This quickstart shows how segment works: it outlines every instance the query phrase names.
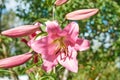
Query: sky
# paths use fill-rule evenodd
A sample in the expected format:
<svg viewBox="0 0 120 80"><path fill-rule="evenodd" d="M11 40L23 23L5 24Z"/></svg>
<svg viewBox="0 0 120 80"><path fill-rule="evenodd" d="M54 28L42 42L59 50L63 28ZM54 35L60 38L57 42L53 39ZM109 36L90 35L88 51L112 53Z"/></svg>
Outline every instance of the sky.
<svg viewBox="0 0 120 80"><path fill-rule="evenodd" d="M13 9L15 12L16 6L19 4L14 0L8 0L8 3L4 4L6 5L6 9L8 10Z"/></svg>

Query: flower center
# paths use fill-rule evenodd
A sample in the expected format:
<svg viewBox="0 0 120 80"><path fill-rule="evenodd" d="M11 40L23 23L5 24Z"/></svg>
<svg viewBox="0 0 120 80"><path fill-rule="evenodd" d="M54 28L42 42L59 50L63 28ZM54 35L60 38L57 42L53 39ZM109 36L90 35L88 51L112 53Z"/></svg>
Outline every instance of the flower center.
<svg viewBox="0 0 120 80"><path fill-rule="evenodd" d="M55 50L55 54L57 54L59 52L63 52L67 55L68 54L68 50L66 45L65 42L65 37L61 37L57 38L55 41L54 39L54 44L57 45L56 49Z"/></svg>

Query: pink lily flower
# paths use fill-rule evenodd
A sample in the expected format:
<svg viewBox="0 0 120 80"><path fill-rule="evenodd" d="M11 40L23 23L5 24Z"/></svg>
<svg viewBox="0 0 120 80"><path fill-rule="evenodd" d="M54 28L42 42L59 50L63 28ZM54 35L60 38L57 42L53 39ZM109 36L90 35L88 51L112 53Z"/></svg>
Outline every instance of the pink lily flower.
<svg viewBox="0 0 120 80"><path fill-rule="evenodd" d="M56 0L55 3L56 6L59 6L63 4L69 0Z"/></svg>
<svg viewBox="0 0 120 80"><path fill-rule="evenodd" d="M0 60L0 68L10 68L21 65L22 64L26 62L31 59L32 55L31 53L26 53L24 54L15 56L3 59Z"/></svg>
<svg viewBox="0 0 120 80"><path fill-rule="evenodd" d="M66 19L71 20L80 20L88 18L94 15L98 12L98 9L84 9L82 10L78 10L68 13L65 17Z"/></svg>
<svg viewBox="0 0 120 80"><path fill-rule="evenodd" d="M36 52L39 53L41 53L43 60L43 64L42 66L44 70L48 72L52 70L52 68L58 64L59 63L63 66L69 70L73 72L77 72L78 70L78 62L76 58L77 54L77 51L81 51L85 50L89 48L89 41L87 40L78 38L79 32L79 27L77 23L76 22L72 22L66 26L63 30L61 29L56 21L50 21L46 22L46 23L48 35L44 37L37 40L34 40L31 44L32 49Z"/></svg>
<svg viewBox="0 0 120 80"><path fill-rule="evenodd" d="M41 23L37 23L34 25L25 25L21 26L11 29L7 30L2 32L1 34L9 37L15 37L13 38L20 37L21 37L29 35L33 33L38 30L39 30L40 24Z"/></svg>

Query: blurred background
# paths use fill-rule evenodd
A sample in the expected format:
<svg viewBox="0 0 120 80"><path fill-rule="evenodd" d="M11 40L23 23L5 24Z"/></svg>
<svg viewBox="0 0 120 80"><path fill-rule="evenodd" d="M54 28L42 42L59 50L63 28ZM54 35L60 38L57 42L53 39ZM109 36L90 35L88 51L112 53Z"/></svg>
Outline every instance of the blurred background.
<svg viewBox="0 0 120 80"><path fill-rule="evenodd" d="M98 8L99 10L98 14L89 18L89 19L82 20L76 21L79 25L80 29L80 37L83 38L90 40L91 44L91 46L89 50L83 52L79 52L78 57L77 57L79 61L79 71L78 73L74 73L70 72L67 77L67 80L119 80L120 78L120 0L70 0L65 4L61 6L56 7L55 15L55 19L60 23L64 20L65 14L75 10L81 9ZM55 0L0 0L0 32L11 28L21 26L19 25L32 24L38 21L42 23L43 23L48 20L52 20L52 4L53 6ZM21 42L21 38L15 38L13 39L8 37L2 36L0 33L0 59L20 54L22 54L28 51L29 49L25 44ZM30 64L32 62L30 61L20 66L9 69L0 69L0 80L38 80L34 78L30 78L31 74L32 76L36 75L35 73L29 74L26 70L34 66ZM53 77L52 78L46 77L48 78L43 78L40 80L63 80L55 76L45 73L39 72L38 76L43 76L45 75ZM65 27L70 21L66 21L61 27ZM58 71L59 75L64 73L62 71Z"/></svg>

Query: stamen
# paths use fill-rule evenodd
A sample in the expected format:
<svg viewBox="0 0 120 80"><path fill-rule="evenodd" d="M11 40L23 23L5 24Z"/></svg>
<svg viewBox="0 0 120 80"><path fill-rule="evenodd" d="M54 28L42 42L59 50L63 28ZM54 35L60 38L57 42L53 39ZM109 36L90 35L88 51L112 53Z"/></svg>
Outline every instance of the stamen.
<svg viewBox="0 0 120 80"><path fill-rule="evenodd" d="M63 58L62 54L60 54L60 59L64 61L66 60L66 56L64 57Z"/></svg>
<svg viewBox="0 0 120 80"><path fill-rule="evenodd" d="M53 41L54 44L57 45L56 49L55 49L55 54L57 54L60 53L60 58L61 60L65 61L67 57L70 57L72 55L68 53L68 49L65 43L65 37L59 37L59 38L57 38L56 40ZM65 53L62 55L62 53ZM64 55L64 56L63 56Z"/></svg>
<svg viewBox="0 0 120 80"><path fill-rule="evenodd" d="M59 49L54 53L57 54L60 52L60 49Z"/></svg>

